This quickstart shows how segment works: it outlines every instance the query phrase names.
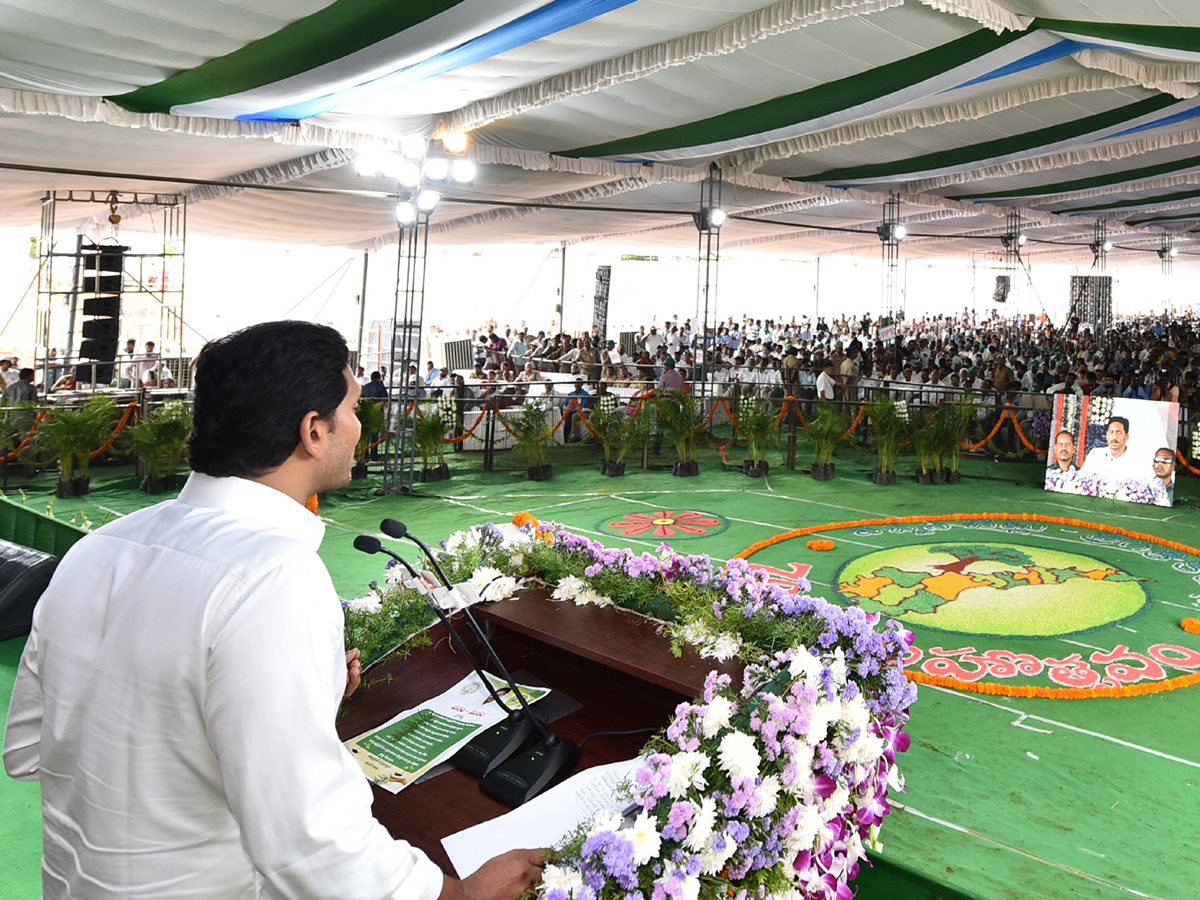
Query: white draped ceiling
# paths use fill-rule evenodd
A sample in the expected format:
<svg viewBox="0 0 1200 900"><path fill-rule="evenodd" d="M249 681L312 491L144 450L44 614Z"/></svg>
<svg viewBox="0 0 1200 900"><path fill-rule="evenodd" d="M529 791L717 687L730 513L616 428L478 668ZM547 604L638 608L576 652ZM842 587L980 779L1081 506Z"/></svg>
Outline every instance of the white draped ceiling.
<svg viewBox="0 0 1200 900"><path fill-rule="evenodd" d="M464 132L478 173L472 186L449 189L432 222L431 240L442 243L556 242L694 247L692 219L705 177L721 172L724 246L786 252L877 254L883 201L895 194L910 235L902 252L911 256L961 256L997 250L1011 211L1020 211L1027 260L1085 261L1098 220L1114 242L1112 264L1154 263L1165 234L1179 247L1182 262L1200 256L1200 4L1192 0L601 0L338 0L41 0L0 0L0 225L37 227L41 197L51 190L184 193L188 200L188 233L379 249L396 239L389 182L356 178L352 159L361 150L417 134L436 152L443 134ZM69 225L87 230L107 217L107 207L79 204ZM141 208L122 207L126 227L137 227Z"/></svg>

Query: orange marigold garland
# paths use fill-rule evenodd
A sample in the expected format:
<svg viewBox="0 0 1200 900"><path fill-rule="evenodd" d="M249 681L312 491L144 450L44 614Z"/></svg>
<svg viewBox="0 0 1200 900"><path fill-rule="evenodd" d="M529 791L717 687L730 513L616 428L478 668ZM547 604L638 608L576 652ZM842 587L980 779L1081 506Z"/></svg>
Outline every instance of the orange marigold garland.
<svg viewBox="0 0 1200 900"><path fill-rule="evenodd" d="M808 541L806 545L808 549L815 551L828 551L834 549L835 545L832 540L824 539L813 539Z"/></svg>
<svg viewBox="0 0 1200 900"><path fill-rule="evenodd" d="M318 515L319 499L317 494L312 494L305 502L305 508L307 509L315 515Z"/></svg>
<svg viewBox="0 0 1200 900"><path fill-rule="evenodd" d="M1200 550L1182 543L1113 526L1073 518L1049 516L1031 513L959 513L941 515L870 518L837 523L828 523L792 530L755 543L733 558L748 559L759 551L788 540L831 530L861 527L948 521L1032 521L1088 528L1148 542L1200 557ZM1090 698L1120 698L1152 694L1200 684L1200 672L1161 681L1113 688L1049 688L1034 686L1017 686L993 683L969 683L945 676L934 676L921 672L904 671L905 677L914 682L964 691L993 695L1063 699ZM1200 619L1188 618L1181 621L1181 627L1190 633L1200 634ZM819 541L808 541L809 549L821 549L812 546Z"/></svg>
<svg viewBox="0 0 1200 900"><path fill-rule="evenodd" d="M527 512L521 512L512 518L512 524L518 527L521 527L531 522L535 527L540 524L538 519Z"/></svg>

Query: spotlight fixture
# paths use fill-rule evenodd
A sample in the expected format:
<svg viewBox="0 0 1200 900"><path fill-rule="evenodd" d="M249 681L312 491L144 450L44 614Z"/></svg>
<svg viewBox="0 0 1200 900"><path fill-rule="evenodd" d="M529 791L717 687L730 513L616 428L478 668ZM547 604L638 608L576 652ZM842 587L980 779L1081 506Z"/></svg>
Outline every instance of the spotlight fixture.
<svg viewBox="0 0 1200 900"><path fill-rule="evenodd" d="M405 158L419 160L425 156L426 148L426 143L424 139L417 136L409 135L401 138L400 143L400 151Z"/></svg>
<svg viewBox="0 0 1200 900"><path fill-rule="evenodd" d="M417 193L415 200L418 211L422 213L431 213L437 206L441 199L441 193L435 190L426 188Z"/></svg>
<svg viewBox="0 0 1200 900"><path fill-rule="evenodd" d="M705 206L691 215L698 230L702 232L717 231L721 228L727 217L727 213L718 207Z"/></svg>
<svg viewBox="0 0 1200 900"><path fill-rule="evenodd" d="M876 232L880 240L885 243L902 241L907 236L907 228L902 224L883 223L875 228Z"/></svg>
<svg viewBox="0 0 1200 900"><path fill-rule="evenodd" d="M470 184L474 179L476 172L476 167L475 163L467 159L457 159L452 161L450 169L450 178L452 182L459 184Z"/></svg>
<svg viewBox="0 0 1200 900"><path fill-rule="evenodd" d="M450 153L461 153L466 149L467 143L467 137L464 132L452 131L448 131L442 135L441 140L443 146L446 151Z"/></svg>
<svg viewBox="0 0 1200 900"><path fill-rule="evenodd" d="M445 181L449 175L450 169L450 165L449 160L443 157L430 157L424 162L423 174L426 179L430 181Z"/></svg>
<svg viewBox="0 0 1200 900"><path fill-rule="evenodd" d="M420 184L421 176L421 168L418 162L411 160L404 160L397 169L396 178L400 185L407 188L415 188Z"/></svg>
<svg viewBox="0 0 1200 900"><path fill-rule="evenodd" d="M355 157L355 172L360 177L373 177L378 175L383 168L387 151L378 147L367 147L358 151Z"/></svg>
<svg viewBox="0 0 1200 900"><path fill-rule="evenodd" d="M397 223L402 226L411 224L416 220L417 210L416 205L410 200L405 200L397 203L395 207L395 216Z"/></svg>
<svg viewBox="0 0 1200 900"><path fill-rule="evenodd" d="M1023 233L1011 233L1001 236L1001 242L1004 248L1009 251L1018 250L1027 243L1028 237Z"/></svg>
<svg viewBox="0 0 1200 900"><path fill-rule="evenodd" d="M1102 242L1095 241L1088 245L1094 256L1099 256L1103 253L1107 253L1111 251L1114 245L1111 241L1106 240Z"/></svg>

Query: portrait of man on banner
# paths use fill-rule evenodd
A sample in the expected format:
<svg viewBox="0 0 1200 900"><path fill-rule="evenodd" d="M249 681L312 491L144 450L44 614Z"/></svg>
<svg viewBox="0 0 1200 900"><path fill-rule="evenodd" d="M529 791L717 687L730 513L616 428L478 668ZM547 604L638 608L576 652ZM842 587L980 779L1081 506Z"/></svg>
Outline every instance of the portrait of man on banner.
<svg viewBox="0 0 1200 900"><path fill-rule="evenodd" d="M1094 497L1165 506L1173 505L1176 449L1179 415L1179 404L1099 396L1085 396L1063 393L1055 398L1045 484L1046 490Z"/></svg>

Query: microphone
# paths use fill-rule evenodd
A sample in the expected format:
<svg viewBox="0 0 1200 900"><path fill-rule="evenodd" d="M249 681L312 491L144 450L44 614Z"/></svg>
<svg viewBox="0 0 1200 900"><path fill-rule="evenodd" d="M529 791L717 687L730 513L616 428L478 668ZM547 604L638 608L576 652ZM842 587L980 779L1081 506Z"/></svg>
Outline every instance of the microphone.
<svg viewBox="0 0 1200 900"><path fill-rule="evenodd" d="M563 780L579 763L580 753L579 746L549 731L527 704L522 693L469 609L464 607L463 613L473 633L485 648L501 675L513 690L523 710L533 722L543 738L540 745L520 754L511 762L495 768L482 779L480 787L494 798L516 807ZM381 521L380 530L391 538L410 540L421 549L449 591L455 590L428 545L411 533L403 522L389 518Z"/></svg>
<svg viewBox="0 0 1200 900"><path fill-rule="evenodd" d="M442 608L426 588L422 594L496 703L498 709L507 711L506 719L483 731L456 752L449 762L471 775L482 778L514 754L531 747L543 737L544 727L528 709L513 710L508 707L459 634ZM422 575L401 556L384 547L378 538L367 535L357 535L353 543L355 549L368 554L384 553L407 570L418 584L427 585Z"/></svg>

